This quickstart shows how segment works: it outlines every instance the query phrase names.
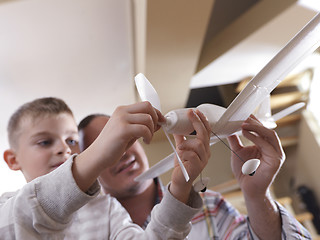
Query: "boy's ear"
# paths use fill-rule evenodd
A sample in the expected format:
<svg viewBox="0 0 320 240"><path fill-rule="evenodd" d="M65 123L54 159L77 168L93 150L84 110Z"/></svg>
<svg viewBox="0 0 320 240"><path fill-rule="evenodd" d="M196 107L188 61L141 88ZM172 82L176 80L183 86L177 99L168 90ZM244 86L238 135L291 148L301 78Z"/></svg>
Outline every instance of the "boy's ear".
<svg viewBox="0 0 320 240"><path fill-rule="evenodd" d="M4 159L8 166L11 170L19 170L21 169L19 164L16 160L16 156L15 152L11 149L7 149L4 153L3 155Z"/></svg>

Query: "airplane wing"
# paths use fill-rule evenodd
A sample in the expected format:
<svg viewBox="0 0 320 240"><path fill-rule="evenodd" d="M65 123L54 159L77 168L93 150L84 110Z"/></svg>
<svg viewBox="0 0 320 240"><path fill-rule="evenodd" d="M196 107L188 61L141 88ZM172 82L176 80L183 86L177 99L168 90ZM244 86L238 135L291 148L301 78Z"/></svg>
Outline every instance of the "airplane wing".
<svg viewBox="0 0 320 240"><path fill-rule="evenodd" d="M172 153L154 165L145 172L136 177L135 180L139 182L154 178L168 171L174 167L174 153ZM305 106L305 103L301 102L293 105L269 117L274 122L292 113ZM210 138L210 146L214 145L216 143L221 140L215 135ZM267 126L266 124L262 122L266 127L273 127L275 126L269 124L268 125L269 121L267 121ZM231 133L241 135L241 131ZM257 118L260 120L258 116Z"/></svg>
<svg viewBox="0 0 320 240"><path fill-rule="evenodd" d="M246 86L237 96L228 107L216 124L213 128L213 132L221 138L224 138L241 130L241 123L246 120L262 102L287 75L291 70L307 56L316 50L320 45L320 13L318 13L309 23L290 40L287 44ZM137 181L153 178L160 175L174 166L174 157L172 153L166 158L155 165L135 179ZM215 137L212 141L211 145L219 140ZM160 166L163 170L159 170Z"/></svg>
<svg viewBox="0 0 320 240"><path fill-rule="evenodd" d="M140 181L145 181L145 180L154 178L168 171L174 167L174 159L175 153L172 153L160 161L145 172L141 174L137 177L136 176L135 181L142 182Z"/></svg>
<svg viewBox="0 0 320 240"><path fill-rule="evenodd" d="M146 171L135 178L135 181L141 182L150 179L152 179L168 171L174 167L174 153L172 153L154 165ZM296 111L305 106L305 103L301 102L302 103L297 103L269 117L271 118L273 123L274 122ZM215 144L221 140L215 135L210 138L210 146L214 145ZM268 123L266 125L263 121L262 123L267 127L273 128L275 126L271 124L269 124L269 121L265 121ZM241 135L241 131L231 133ZM258 116L257 118L260 120Z"/></svg>
<svg viewBox="0 0 320 240"><path fill-rule="evenodd" d="M279 112L278 112L272 116L273 120L276 121L296 111L299 109L300 109L305 106L305 103L303 102L299 102L301 103L297 103Z"/></svg>
<svg viewBox="0 0 320 240"><path fill-rule="evenodd" d="M278 53L246 86L236 97L221 117L213 129L216 134L224 136L229 135L236 131L240 130L241 123L253 113L255 109L274 89L288 74L291 70L307 56L316 50L320 44L320 13L318 13L310 22L289 41L285 47L281 49Z"/></svg>

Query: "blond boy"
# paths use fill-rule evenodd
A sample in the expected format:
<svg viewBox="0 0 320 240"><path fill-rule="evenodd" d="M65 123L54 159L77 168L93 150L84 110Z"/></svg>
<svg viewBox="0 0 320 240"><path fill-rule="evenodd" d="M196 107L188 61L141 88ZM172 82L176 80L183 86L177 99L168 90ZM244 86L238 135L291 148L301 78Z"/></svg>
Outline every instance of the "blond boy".
<svg viewBox="0 0 320 240"><path fill-rule="evenodd" d="M189 118L197 132L197 138L190 141L185 139L181 136L175 136L178 151L190 176L190 182L185 182L181 169L177 166L173 171L172 181L162 202L153 210L151 222L145 231L132 223L127 213L116 200L109 196L99 195L100 187L96 180L103 170L117 162L125 152L138 138L142 137L146 143L150 143L153 135L159 128L158 122L163 121L163 116L147 102L118 107L113 114L110 120L94 143L87 149L79 155L71 155L78 150L78 142L77 127L70 109L62 100L54 98L42 98L25 104L16 111L10 120L8 130L10 149L5 151L4 158L9 167L13 170L21 170L28 183L16 193L3 195L0 200L0 236L5 239L167 239L172 238L183 239L190 230L189 222L194 214L201 208L202 203L199 195L192 190L192 183L202 170L206 164L210 155L209 142L210 128L204 116L199 112L189 112Z"/></svg>

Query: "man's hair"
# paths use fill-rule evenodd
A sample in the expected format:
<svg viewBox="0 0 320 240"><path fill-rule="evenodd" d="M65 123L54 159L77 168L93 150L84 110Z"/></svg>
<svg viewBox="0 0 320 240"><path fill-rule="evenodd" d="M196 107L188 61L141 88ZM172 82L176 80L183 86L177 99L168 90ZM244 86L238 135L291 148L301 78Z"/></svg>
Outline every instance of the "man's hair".
<svg viewBox="0 0 320 240"><path fill-rule="evenodd" d="M69 113L73 118L73 113L66 103L62 100L58 98L50 97L43 98L39 98L32 101L24 104L16 110L10 118L7 128L8 134L8 139L10 147L14 147L16 146L19 133L22 121L28 117L32 120L49 115L57 115L63 113Z"/></svg>
<svg viewBox="0 0 320 240"><path fill-rule="evenodd" d="M106 117L110 118L110 115L99 113L95 113L97 114L91 114L87 116L80 121L78 125L78 131L79 131L87 127L92 121L93 120L97 117Z"/></svg>

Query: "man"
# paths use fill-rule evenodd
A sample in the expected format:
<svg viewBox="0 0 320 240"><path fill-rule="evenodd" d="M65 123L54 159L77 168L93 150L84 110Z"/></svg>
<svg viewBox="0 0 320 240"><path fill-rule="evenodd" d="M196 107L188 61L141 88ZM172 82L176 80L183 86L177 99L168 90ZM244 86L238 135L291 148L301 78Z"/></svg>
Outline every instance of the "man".
<svg viewBox="0 0 320 240"><path fill-rule="evenodd" d="M126 152L121 159L118 164L104 171L100 176L99 181L105 193L108 193L115 197L128 211L133 221L138 225L146 227L144 224L155 204L159 202L162 197L162 191L159 189L159 196L155 194L158 190L158 186L160 186L160 182L151 180L140 182L134 181L134 178L148 169L149 165L147 157L141 144L137 140ZM80 151L82 151L88 147L97 137L109 119L109 116L99 114L91 115L82 120L78 126L80 139L79 143Z"/></svg>
<svg viewBox="0 0 320 240"><path fill-rule="evenodd" d="M229 144L232 150L238 153L241 158L246 160L256 158L261 159L261 165L254 176L246 176L241 173L242 162L236 156L232 155L232 169L239 183L245 198L248 211L248 216L241 215L217 193L209 190L202 194L204 205L203 211L194 217L192 229L187 239L311 239L309 233L282 207L270 197L269 188L284 160L284 154L278 138L274 131L266 128L252 115L243 125L243 135L256 144L252 147L243 147L237 135L228 138ZM135 182L134 178L149 168L147 157L140 143L136 141L132 146L123 156L119 163L104 171L99 178L103 191L112 195L121 203L128 212L134 222L145 228L149 221L151 209L161 201L163 189L161 183L158 178L142 182ZM78 126L80 138L80 151L86 149L95 139L111 117L101 114L95 114L84 118Z"/></svg>

